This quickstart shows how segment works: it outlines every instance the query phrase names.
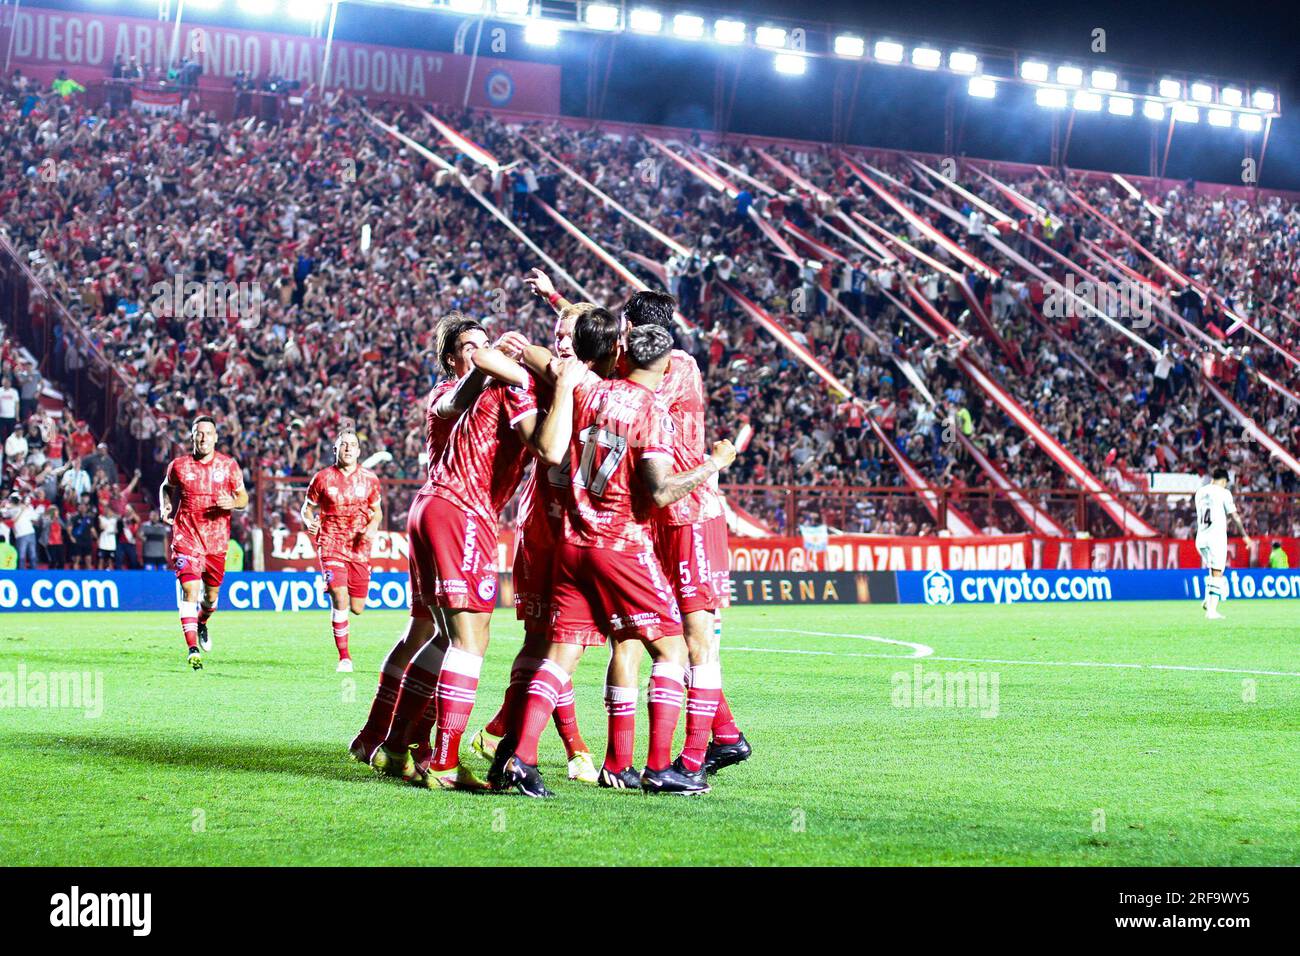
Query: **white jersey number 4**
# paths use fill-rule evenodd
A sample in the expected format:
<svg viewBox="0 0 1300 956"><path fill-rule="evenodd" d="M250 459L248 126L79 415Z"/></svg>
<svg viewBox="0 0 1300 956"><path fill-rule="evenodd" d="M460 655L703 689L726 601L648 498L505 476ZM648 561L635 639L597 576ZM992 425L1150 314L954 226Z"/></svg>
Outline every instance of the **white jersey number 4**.
<svg viewBox="0 0 1300 956"><path fill-rule="evenodd" d="M1211 484L1202 487L1196 493L1194 498L1197 515L1197 537L1222 537L1226 539L1228 516L1236 512L1231 492L1217 485Z"/></svg>

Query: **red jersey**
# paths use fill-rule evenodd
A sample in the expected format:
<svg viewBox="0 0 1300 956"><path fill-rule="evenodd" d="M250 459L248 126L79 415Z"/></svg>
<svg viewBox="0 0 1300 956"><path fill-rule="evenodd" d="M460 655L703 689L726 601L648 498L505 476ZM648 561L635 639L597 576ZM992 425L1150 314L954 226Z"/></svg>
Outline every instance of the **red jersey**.
<svg viewBox="0 0 1300 956"><path fill-rule="evenodd" d="M624 551L651 551L652 539L647 523L652 508L635 470L642 458L659 457L672 461L672 436L675 427L667 410L648 388L626 379L601 380L591 374L574 392L574 421L569 460L574 463L570 493L567 497L563 528L565 541L579 546Z"/></svg>
<svg viewBox="0 0 1300 956"><path fill-rule="evenodd" d="M242 470L232 457L218 452L205 464L189 454L170 461L167 469L165 483L180 490L180 501L174 513L172 549L177 553L189 555L225 555L230 535L231 512L215 506L216 499L223 493L236 496L244 490Z"/></svg>
<svg viewBox="0 0 1300 956"><path fill-rule="evenodd" d="M457 419L449 441L430 477L433 493L462 508L473 512L490 527L497 527L499 518L517 487L527 462L524 445L516 429L518 424L538 412L532 380L527 387L510 386L496 381L489 382L472 407Z"/></svg>
<svg viewBox="0 0 1300 956"><path fill-rule="evenodd" d="M671 444L674 473L693 469L703 463L707 456L705 425L706 402L702 377L695 359L685 351L674 349L670 354L670 364L655 395L667 408L675 429L666 436ZM678 502L656 511L655 519L669 525L690 525L721 516L724 512L720 494L711 478Z"/></svg>
<svg viewBox="0 0 1300 956"><path fill-rule="evenodd" d="M362 534L369 523L371 510L380 501L381 493L379 478L370 470L357 466L349 476L337 464L318 471L313 477L307 491L307 500L319 508L320 528L316 543L319 552L345 553L352 561L369 562L370 549Z"/></svg>
<svg viewBox="0 0 1300 956"><path fill-rule="evenodd" d="M425 417L425 441L427 461L427 483L420 489L421 494L432 493L434 489L433 480L433 472L446 447L458 418L442 418L436 414L435 409L442 398L458 384L457 379L447 379L437 384L428 395Z"/></svg>

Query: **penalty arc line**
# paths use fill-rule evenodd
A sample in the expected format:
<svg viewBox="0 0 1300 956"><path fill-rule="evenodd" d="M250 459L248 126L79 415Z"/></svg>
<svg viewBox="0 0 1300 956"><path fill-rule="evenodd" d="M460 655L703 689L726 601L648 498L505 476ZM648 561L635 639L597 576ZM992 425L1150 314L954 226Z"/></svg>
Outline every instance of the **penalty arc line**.
<svg viewBox="0 0 1300 956"><path fill-rule="evenodd" d="M839 637L893 644L914 648L916 653L908 655L872 654L724 645L724 649L730 651L786 654L805 656L825 656L903 660L925 658L936 661L1023 666L1073 667L1202 672L1259 676L1300 677L1300 672L1295 672L1186 665L1075 661L1044 661L970 658L946 656L933 656L933 649L926 645L869 635L809 631L794 629L769 629L762 633L784 633L810 636Z"/></svg>

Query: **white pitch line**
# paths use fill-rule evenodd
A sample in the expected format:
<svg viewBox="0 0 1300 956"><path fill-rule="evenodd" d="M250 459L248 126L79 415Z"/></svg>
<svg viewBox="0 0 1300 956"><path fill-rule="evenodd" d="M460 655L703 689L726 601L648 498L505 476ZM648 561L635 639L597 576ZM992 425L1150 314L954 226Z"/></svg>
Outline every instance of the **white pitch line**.
<svg viewBox="0 0 1300 956"><path fill-rule="evenodd" d="M829 632L818 632L794 629L765 629L762 633L786 633L813 636L838 637L875 642L906 647L913 649L914 653L906 656L911 658L928 657L934 653L934 649L924 644L872 635ZM874 657L889 655L851 655Z"/></svg>
<svg viewBox="0 0 1300 956"><path fill-rule="evenodd" d="M810 631L798 629L762 629L760 633L782 633L809 636L840 637L899 645L913 648L916 652L907 656L871 654L723 645L725 650L732 651L787 654L809 656L825 656L903 660L925 657L935 661L1006 665L1163 670L1233 674L1257 676L1300 677L1300 672L1293 672L1186 665L1075 661L1045 661L967 658L943 656L933 656L933 649L926 645L870 635ZM737 628L750 631L760 631L754 628Z"/></svg>

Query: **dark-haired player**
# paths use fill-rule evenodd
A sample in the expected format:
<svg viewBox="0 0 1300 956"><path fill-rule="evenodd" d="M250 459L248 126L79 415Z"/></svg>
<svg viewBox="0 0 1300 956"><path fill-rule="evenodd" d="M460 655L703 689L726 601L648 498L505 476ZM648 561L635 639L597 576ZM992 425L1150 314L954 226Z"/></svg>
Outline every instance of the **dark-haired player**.
<svg viewBox="0 0 1300 956"><path fill-rule="evenodd" d="M407 531L410 544L408 558L412 604L406 629L386 657L381 668L378 687L365 725L351 743L348 751L355 759L368 763L388 731L404 687L413 709L428 691L430 698L441 658L434 659L446 645L445 637L434 642L436 627L425 595L433 595L432 553L427 547L427 535L417 533L424 515L424 505L434 489L433 473L458 418L476 400L485 378L472 369L473 352L488 345L488 337L481 323L455 311L444 316L437 325L436 348L439 366L446 378L431 389L425 405L425 445L428 477L408 508ZM408 666L418 651L432 643L433 649L426 658L433 669L431 677L417 667L407 678ZM416 720L416 740L425 739L436 716L420 706Z"/></svg>
<svg viewBox="0 0 1300 956"><path fill-rule="evenodd" d="M319 564L330 595L332 632L339 658L337 671L351 672L353 667L348 648L349 613L360 615L364 610L370 583L370 558L374 537L382 518L380 481L374 473L358 464L360 445L355 432L342 431L335 440L335 464L319 471L311 478L301 510L305 528L315 537Z"/></svg>
<svg viewBox="0 0 1300 956"><path fill-rule="evenodd" d="M625 647L630 640L643 643L653 659L649 705L650 743L645 769L638 777L632 763L639 656L616 652L611 656L606 691L610 730L601 783L663 793L703 793L708 784L681 773L671 765L672 738L681 712L688 659L678 607L653 550L650 511L678 501L732 462L735 452L729 442L718 442L707 461L687 472L674 473L668 431L674 426L654 394L668 366L673 337L664 329L649 326L629 331L627 341L628 377L602 380L588 369L588 355L574 343L579 362L569 362L558 380L547 429L539 445L548 463L572 462L572 480L564 511L563 542L556 553L550 636L546 657L531 681L512 754L493 763L492 780L534 798L549 795L537 767L537 741L562 687L595 631Z"/></svg>
<svg viewBox="0 0 1300 956"><path fill-rule="evenodd" d="M655 545L657 554L678 601L691 660L684 747L674 766L689 774L711 773L747 759L753 751L734 721L722 689L720 658L721 609L729 606L729 564L727 526L720 492L713 481L701 484L686 497L655 512ZM707 459L705 423L706 401L701 373L694 358L683 350L673 349L656 395L669 411L673 427L668 433L675 471L689 471ZM628 298L621 313L629 329L650 326L671 330L676 304L671 294L655 291L638 291Z"/></svg>
<svg viewBox="0 0 1300 956"><path fill-rule="evenodd" d="M202 654L212 649L207 625L217 605L230 535L231 512L247 507L248 499L240 466L232 457L216 451L217 431L215 419L203 415L194 421L191 432L192 453L171 460L160 488L160 514L164 522L172 526L171 562L184 594L177 606L191 668L202 670Z"/></svg>

